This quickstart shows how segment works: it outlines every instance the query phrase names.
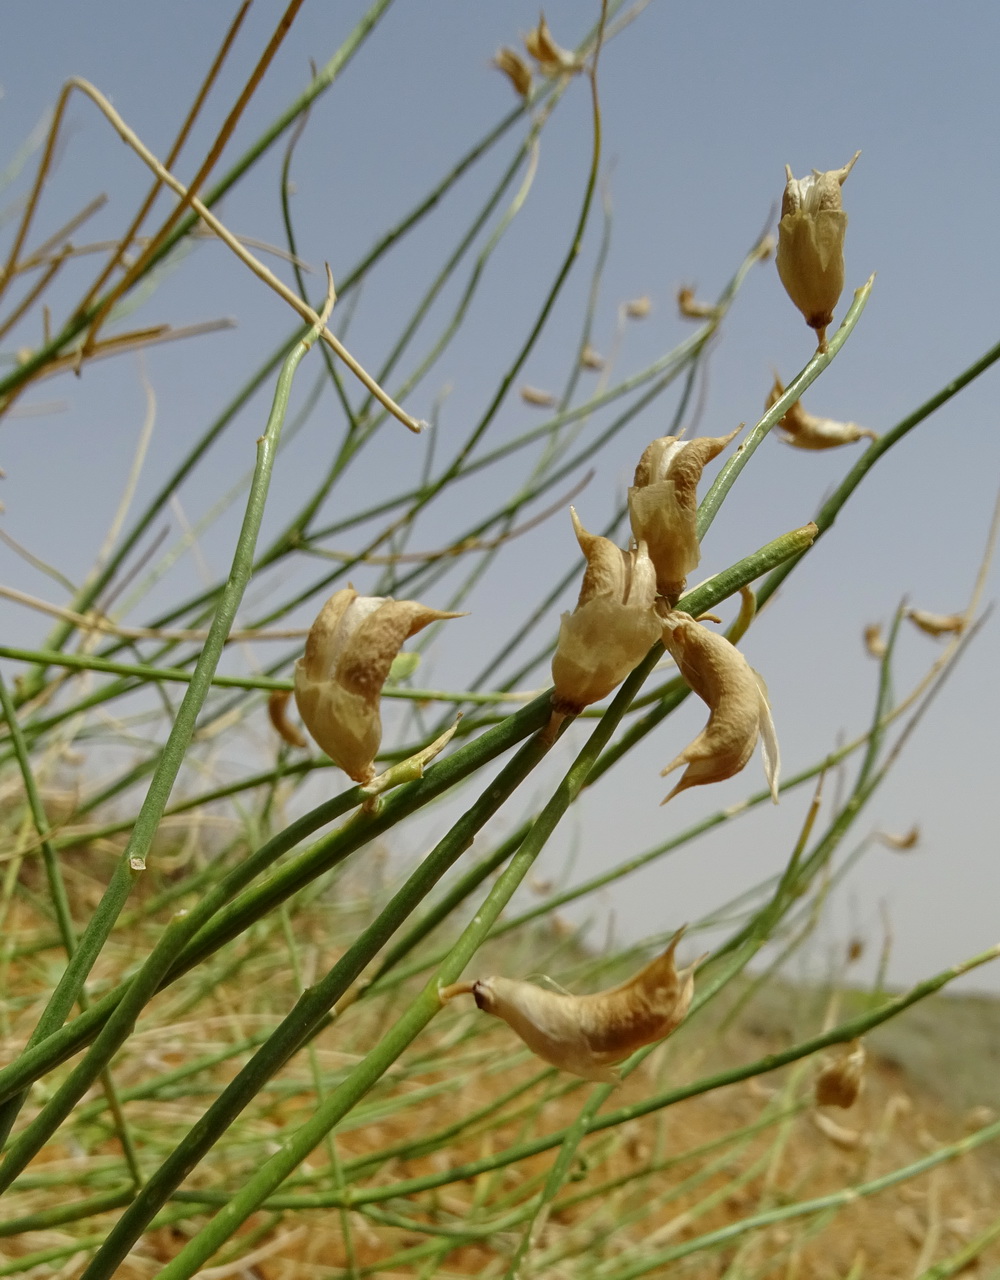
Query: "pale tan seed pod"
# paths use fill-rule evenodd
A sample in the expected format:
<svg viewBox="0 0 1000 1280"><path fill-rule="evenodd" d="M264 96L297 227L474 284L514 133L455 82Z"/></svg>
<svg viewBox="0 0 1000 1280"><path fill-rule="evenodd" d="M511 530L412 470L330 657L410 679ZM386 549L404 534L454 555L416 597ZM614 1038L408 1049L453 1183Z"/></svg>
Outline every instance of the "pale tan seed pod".
<svg viewBox="0 0 1000 1280"><path fill-rule="evenodd" d="M694 970L701 959L678 971L674 955L684 929L680 929L664 952L623 984L607 991L579 996L540 987L530 982L497 976L445 986L439 993L443 1003L461 994L472 994L479 1008L505 1021L535 1054L552 1065L592 1081L615 1083L621 1078L615 1067L639 1048L663 1039L679 1026L690 1005L694 989Z"/></svg>
<svg viewBox="0 0 1000 1280"><path fill-rule="evenodd" d="M519 96L526 98L530 95L532 84L532 76L530 68L521 55L511 48L504 46L499 49L493 59L493 65L507 77Z"/></svg>
<svg viewBox="0 0 1000 1280"><path fill-rule="evenodd" d="M268 697L268 714L272 725L285 742L296 748L304 748L308 745L305 737L297 727L287 719L287 709L288 703L292 696L292 690L274 690Z"/></svg>
<svg viewBox="0 0 1000 1280"><path fill-rule="evenodd" d="M536 407L553 407L556 403L556 397L550 392L528 385L523 385L520 390L520 395L523 402Z"/></svg>
<svg viewBox="0 0 1000 1280"><path fill-rule="evenodd" d="M688 787L720 781L735 775L745 767L760 737L765 773L774 803L778 802L780 754L763 679L749 666L742 654L723 636L711 632L683 612L671 611L664 617L663 643L675 660L682 678L710 708L709 721L699 736L661 772L661 777L686 764L686 770L663 804Z"/></svg>
<svg viewBox="0 0 1000 1280"><path fill-rule="evenodd" d="M807 412L799 401L794 404L776 425L780 430L779 439L797 448L816 451L832 448L864 438L878 440L876 433L867 428L863 428L852 422L845 423L826 418L817 417ZM772 388L767 399L765 408L770 409L785 392L785 388L776 372Z"/></svg>
<svg viewBox="0 0 1000 1280"><path fill-rule="evenodd" d="M594 371L599 371L604 369L605 365L605 360L593 346L587 343L581 355L581 363L584 368Z"/></svg>
<svg viewBox="0 0 1000 1280"><path fill-rule="evenodd" d="M871 657L880 660L886 655L887 648L880 623L868 624L864 629L864 641L866 649Z"/></svg>
<svg viewBox="0 0 1000 1280"><path fill-rule="evenodd" d="M579 71L582 64L572 53L558 45L553 39L544 14L540 13L539 25L523 36L523 42L528 53L537 63L541 72L549 77Z"/></svg>
<svg viewBox="0 0 1000 1280"><path fill-rule="evenodd" d="M362 597L350 586L331 595L310 629L303 657L296 663L294 675L295 697L299 712L314 741L356 782L365 785L375 776L374 760L381 743L382 727L379 709L380 693L393 661L404 641L432 622L464 615L436 610L413 601L396 601L390 598Z"/></svg>
<svg viewBox="0 0 1000 1280"><path fill-rule="evenodd" d="M959 613L947 615L933 613L918 609L906 609L906 615L919 629L927 634L935 637L946 634L959 633L963 630L966 624L965 615Z"/></svg>
<svg viewBox="0 0 1000 1280"><path fill-rule="evenodd" d="M654 440L643 453L636 469L633 486L628 489L628 503L631 526L637 542L645 542L656 570L657 589L673 605L683 591L687 576L700 562L700 549L696 530L697 489L704 467L722 451L738 432L739 428L725 437L697 437L688 441L669 436Z"/></svg>
<svg viewBox="0 0 1000 1280"><path fill-rule="evenodd" d="M643 543L634 551L625 552L608 539L588 533L571 506L570 511L577 540L587 562L576 610L562 615L558 641L552 664L554 712L559 716L578 714L583 708L606 697L634 669L660 637L660 624L653 608L656 592L655 571Z"/></svg>
<svg viewBox="0 0 1000 1280"><path fill-rule="evenodd" d="M897 834L886 832L876 832L877 837L883 845L891 849L902 852L908 851L916 847L919 842L920 830L919 825L914 824L909 830L901 834Z"/></svg>
<svg viewBox="0 0 1000 1280"><path fill-rule="evenodd" d="M863 1043L859 1040L851 1043L838 1059L825 1065L816 1077L815 1086L815 1098L818 1106L835 1106L846 1109L851 1107L857 1099L862 1088L864 1070L867 1056Z"/></svg>
<svg viewBox="0 0 1000 1280"><path fill-rule="evenodd" d="M690 286L682 286L678 289L677 300L679 313L683 318L694 319L713 319L719 314L719 309L716 305L697 301L694 289Z"/></svg>
<svg viewBox="0 0 1000 1280"><path fill-rule="evenodd" d="M801 179L795 179L786 164L786 184L782 199L776 260L780 278L791 300L802 313L808 325L817 331L820 349L826 349L826 332L843 289L845 275L843 249L847 220L842 204L841 187L859 156L859 150L848 164L839 169L825 172L815 171Z"/></svg>
<svg viewBox="0 0 1000 1280"><path fill-rule="evenodd" d="M643 295L624 303L624 313L627 318L632 319L639 320L647 318L651 314L652 308L652 299L647 295Z"/></svg>

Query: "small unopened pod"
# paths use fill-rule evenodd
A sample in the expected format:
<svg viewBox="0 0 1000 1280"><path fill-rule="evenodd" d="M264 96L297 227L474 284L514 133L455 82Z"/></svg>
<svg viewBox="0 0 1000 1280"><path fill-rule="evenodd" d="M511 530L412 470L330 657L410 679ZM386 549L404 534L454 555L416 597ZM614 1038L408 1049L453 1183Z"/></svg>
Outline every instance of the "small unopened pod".
<svg viewBox="0 0 1000 1280"><path fill-rule="evenodd" d="M694 970L700 960L678 971L674 955L684 929L680 929L664 952L622 985L603 992L579 996L537 986L531 982L500 977L490 977L443 987L440 992L442 1003L464 994L472 994L479 1008L505 1021L535 1054L552 1065L592 1081L615 1083L621 1078L615 1067L639 1048L661 1040L675 1030L687 1013L694 991Z"/></svg>
<svg viewBox="0 0 1000 1280"><path fill-rule="evenodd" d="M782 198L776 259L779 276L791 300L804 316L807 324L817 332L820 349L826 349L826 332L843 289L845 274L843 250L848 214L843 210L841 188L859 156L858 152L840 169L822 172L816 170L801 179L794 178L790 167L786 165L786 185Z"/></svg>
<svg viewBox="0 0 1000 1280"><path fill-rule="evenodd" d="M865 438L878 440L875 432L851 422L844 422L818 417L807 412L799 401L794 404L777 424L780 439L797 448L816 451L833 448ZM766 404L766 409L770 409L784 395L785 387L776 373Z"/></svg>
<svg viewBox="0 0 1000 1280"><path fill-rule="evenodd" d="M351 586L332 595L308 632L304 656L295 664L294 693L299 713L313 739L355 782L365 785L375 776L374 760L381 744L382 728L379 706L382 687L403 642L432 622L464 616L433 609L413 601L397 601L390 598L360 596Z"/></svg>
<svg viewBox="0 0 1000 1280"><path fill-rule="evenodd" d="M685 613L673 609L663 619L663 644L677 663L682 678L711 709L705 729L661 773L661 777L686 764L686 770L663 804L688 787L725 780L742 770L753 753L757 740L761 738L765 773L774 802L778 803L779 750L764 683L738 650L725 637L712 632Z"/></svg>
<svg viewBox="0 0 1000 1280"><path fill-rule="evenodd" d="M684 589L686 577L700 562L700 548L696 530L697 489L704 467L721 452L737 433L738 429L724 437L700 437L684 440L671 436L657 438L644 450L636 469L633 486L628 489L628 505L631 525L636 541L646 545L656 573L657 590L673 605Z"/></svg>

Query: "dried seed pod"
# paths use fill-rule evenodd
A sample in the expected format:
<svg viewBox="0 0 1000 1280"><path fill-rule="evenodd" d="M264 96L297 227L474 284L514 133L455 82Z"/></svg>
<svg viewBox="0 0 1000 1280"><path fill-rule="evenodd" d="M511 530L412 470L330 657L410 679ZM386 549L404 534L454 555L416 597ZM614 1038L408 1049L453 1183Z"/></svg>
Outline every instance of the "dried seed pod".
<svg viewBox="0 0 1000 1280"><path fill-rule="evenodd" d="M823 450L854 442L862 438L878 439L876 433L851 422L844 423L829 419L817 417L805 411L800 402L796 402L776 425L780 430L779 438L790 445L807 450ZM776 372L772 388L767 399L765 408L770 409L784 394L785 388Z"/></svg>
<svg viewBox="0 0 1000 1280"><path fill-rule="evenodd" d="M601 371L605 366L605 360L591 344L587 342L581 355L581 363L584 368L594 371Z"/></svg>
<svg viewBox="0 0 1000 1280"><path fill-rule="evenodd" d="M884 657L887 651L886 643L883 637L880 623L868 624L864 629L864 641L867 652L875 659L880 660Z"/></svg>
<svg viewBox="0 0 1000 1280"><path fill-rule="evenodd" d="M669 436L654 440L643 453L637 466L633 486L628 489L628 503L631 526L637 542L645 542L656 570L657 588L672 605L683 591L687 575L700 562L700 549L696 532L697 488L705 465L720 453L738 432L738 428L725 437L697 437L688 441Z"/></svg>
<svg viewBox="0 0 1000 1280"><path fill-rule="evenodd" d="M539 25L522 37L527 53L538 63L541 72L549 77L580 70L582 64L573 54L559 46L552 38L544 13L540 13Z"/></svg>
<svg viewBox="0 0 1000 1280"><path fill-rule="evenodd" d="M454 984L439 991L443 1003L461 994L472 994L479 1008L504 1020L534 1053L550 1064L589 1080L614 1083L621 1077L614 1067L642 1046L661 1040L675 1030L685 1016L693 995L696 962L678 971L675 964L675 951L684 929L679 930L664 952L626 982L608 991L579 996L540 987L530 982L498 977Z"/></svg>
<svg viewBox="0 0 1000 1280"><path fill-rule="evenodd" d="M965 615L959 613L947 615L937 614L918 609L906 609L906 616L921 630L927 634L936 637L944 634L955 633L960 633L966 625Z"/></svg>
<svg viewBox="0 0 1000 1280"><path fill-rule="evenodd" d="M527 98L530 94L532 85L532 76L530 68L521 55L511 48L504 46L499 49L493 59L493 65L499 70L506 75L517 93L523 98Z"/></svg>
<svg viewBox="0 0 1000 1280"><path fill-rule="evenodd" d="M654 568L642 542L635 551L625 552L608 539L586 532L572 507L570 511L576 536L587 563L576 610L562 615L558 641L552 664L554 713L561 716L578 714L583 708L607 696L633 670L659 638L661 627L653 608L656 592Z"/></svg>
<svg viewBox="0 0 1000 1280"><path fill-rule="evenodd" d="M741 771L753 752L757 739L761 737L764 769L773 800L777 804L780 756L765 686L760 676L749 665L741 653L723 636L715 634L683 612L671 611L664 617L663 643L675 660L684 680L710 708L709 721L699 736L661 772L661 777L686 764L686 771L663 803L689 787L724 780Z"/></svg>
<svg viewBox="0 0 1000 1280"><path fill-rule="evenodd" d="M624 313L627 318L640 320L646 318L651 314L652 308L652 299L647 295L643 295L624 303Z"/></svg>
<svg viewBox="0 0 1000 1280"><path fill-rule="evenodd" d="M306 739L296 726L287 719L287 706L292 694L292 690L274 690L268 697L268 712L269 718L274 728L286 743L297 748L304 748L308 745Z"/></svg>
<svg viewBox="0 0 1000 1280"><path fill-rule="evenodd" d="M303 656L295 665L295 698L301 717L314 740L354 781L365 785L375 776L373 762L381 743L382 728L379 707L380 693L393 661L404 641L432 622L464 615L436 610L413 601L396 601L390 598L362 597L350 586L331 595L310 629Z"/></svg>
<svg viewBox="0 0 1000 1280"><path fill-rule="evenodd" d="M530 405L540 407L553 407L556 403L556 397L551 393L529 385L523 385L520 390L520 395L523 402Z"/></svg>
<svg viewBox="0 0 1000 1280"><path fill-rule="evenodd" d="M692 319L713 319L719 314L719 309L716 305L697 301L694 289L690 286L682 286L678 289L677 298L679 312L682 317Z"/></svg>
<svg viewBox="0 0 1000 1280"><path fill-rule="evenodd" d="M850 1108L856 1100L862 1088L866 1054L863 1043L859 1040L851 1043L837 1060L826 1064L815 1078L815 1098L818 1105Z"/></svg>
<svg viewBox="0 0 1000 1280"><path fill-rule="evenodd" d="M886 832L877 832L877 838L887 847L899 851L907 851L914 848L918 844L920 835L920 827L915 823L908 831L899 835Z"/></svg>
<svg viewBox="0 0 1000 1280"><path fill-rule="evenodd" d="M844 266L843 249L847 218L842 206L841 187L859 156L860 150L847 165L837 170L822 172L814 170L810 176L796 180L786 164L786 184L782 199L776 260L780 278L791 300L802 313L808 325L817 331L820 349L826 349L826 331L844 286Z"/></svg>

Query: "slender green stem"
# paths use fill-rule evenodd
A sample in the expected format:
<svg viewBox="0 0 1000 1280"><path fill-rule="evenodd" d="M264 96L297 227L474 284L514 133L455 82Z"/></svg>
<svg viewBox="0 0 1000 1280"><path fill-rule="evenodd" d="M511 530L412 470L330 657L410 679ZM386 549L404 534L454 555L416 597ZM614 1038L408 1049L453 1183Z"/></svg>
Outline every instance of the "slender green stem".
<svg viewBox="0 0 1000 1280"><path fill-rule="evenodd" d="M819 538L831 528L844 505L871 469L894 445L945 403L1000 359L1000 341L979 359L947 383L938 392L867 447L829 498L824 502L815 518ZM799 557L772 571L758 591L758 603L761 607L778 588L798 562Z"/></svg>
<svg viewBox="0 0 1000 1280"><path fill-rule="evenodd" d="M788 410L836 356L861 316L874 284L873 275L855 294L853 302L840 326L829 342L826 351L818 350L781 396L740 444L736 452L721 468L713 484L699 506L697 528L699 540L703 539L725 498L749 459L774 425L780 421Z"/></svg>
<svg viewBox="0 0 1000 1280"><path fill-rule="evenodd" d="M145 860L196 725L196 721L251 574L255 544L263 516L275 454L295 372L316 336L310 333L287 357L275 390L271 413L264 433L257 442L257 465L230 573L190 683L175 718L129 840L110 883L46 1008L64 1012L79 998L91 968L113 928L135 880L145 868ZM0 1188L5 1187L61 1123L74 1103L105 1066L134 1023L135 1010L127 1010L101 1033L104 1038L12 1145L0 1170Z"/></svg>

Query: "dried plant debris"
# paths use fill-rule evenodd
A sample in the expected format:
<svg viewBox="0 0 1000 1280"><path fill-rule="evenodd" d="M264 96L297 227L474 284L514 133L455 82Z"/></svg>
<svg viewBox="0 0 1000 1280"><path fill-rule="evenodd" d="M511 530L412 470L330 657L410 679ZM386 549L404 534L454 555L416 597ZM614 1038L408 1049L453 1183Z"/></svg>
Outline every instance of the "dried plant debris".
<svg viewBox="0 0 1000 1280"><path fill-rule="evenodd" d="M936 637L943 635L960 633L966 625L966 616L960 613L948 614L939 614L917 609L907 608L906 617L917 627L926 634Z"/></svg>
<svg viewBox="0 0 1000 1280"><path fill-rule="evenodd" d="M681 611L670 611L664 618L663 643L674 658L683 679L711 709L708 723L696 739L661 772L661 777L686 764L686 770L663 804L688 787L724 780L743 770L760 738L762 743L764 769L773 800L777 803L781 759L764 682L735 647L723 636L713 633Z"/></svg>
<svg viewBox="0 0 1000 1280"><path fill-rule="evenodd" d="M587 562L576 610L562 615L558 641L552 664L554 713L560 717L578 714L583 708L607 696L634 669L660 637L661 625L653 607L656 594L655 570L643 542L633 551L623 551L608 539L589 533L582 525L573 507L570 511L577 540Z"/></svg>
<svg viewBox="0 0 1000 1280"><path fill-rule="evenodd" d="M579 996L538 986L531 982L501 977L491 977L444 987L439 994L443 1003L463 994L472 994L479 1008L504 1020L534 1053L548 1063L589 1080L616 1084L621 1077L615 1067L642 1046L659 1041L676 1029L686 1015L694 992L694 970L701 959L678 971L675 966L675 950L685 930L680 929L664 952L627 981L608 991Z"/></svg>
<svg viewBox="0 0 1000 1280"><path fill-rule="evenodd" d="M687 575L700 562L700 549L696 529L697 507L697 489L704 467L726 447L738 432L738 428L725 437L699 437L686 441L673 436L662 437L651 442L642 455L636 469L633 486L628 489L628 504L631 527L637 542L645 542L656 570L657 588L670 604L675 603L684 589Z"/></svg>
<svg viewBox="0 0 1000 1280"><path fill-rule="evenodd" d="M798 401L789 408L783 417L776 425L780 430L779 438L797 448L816 451L832 448L866 438L877 441L877 433L852 422L841 422L826 418L817 417L807 412ZM785 392L785 387L775 372L772 388L767 399L765 409L773 407Z"/></svg>
<svg viewBox="0 0 1000 1280"><path fill-rule="evenodd" d="M827 327L832 323L834 310L843 290L845 274L843 251L847 217L843 209L841 188L859 156L860 151L841 169L823 172L813 170L812 174L801 179L794 178L790 167L786 165L786 184L782 199L776 260L779 276L791 300L802 313L808 325L816 330L820 349L825 350Z"/></svg>
<svg viewBox="0 0 1000 1280"><path fill-rule="evenodd" d="M381 744L382 728L379 706L381 690L402 643L432 622L463 616L430 608L414 601L397 601L390 598L361 596L350 586L332 595L310 629L303 657L295 664L295 701L308 731L321 748L357 783L366 784L375 776L374 760Z"/></svg>

